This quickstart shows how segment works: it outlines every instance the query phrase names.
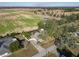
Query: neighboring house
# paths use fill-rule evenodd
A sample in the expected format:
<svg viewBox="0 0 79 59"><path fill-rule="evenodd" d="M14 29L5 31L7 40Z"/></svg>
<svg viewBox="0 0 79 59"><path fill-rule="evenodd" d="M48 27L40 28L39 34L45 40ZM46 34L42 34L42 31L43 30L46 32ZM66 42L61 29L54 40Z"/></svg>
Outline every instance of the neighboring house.
<svg viewBox="0 0 79 59"><path fill-rule="evenodd" d="M8 37L3 37L5 38L1 38L0 41L0 56L4 55L6 52L6 56L9 52L10 54L9 46L12 42L16 41L16 38Z"/></svg>

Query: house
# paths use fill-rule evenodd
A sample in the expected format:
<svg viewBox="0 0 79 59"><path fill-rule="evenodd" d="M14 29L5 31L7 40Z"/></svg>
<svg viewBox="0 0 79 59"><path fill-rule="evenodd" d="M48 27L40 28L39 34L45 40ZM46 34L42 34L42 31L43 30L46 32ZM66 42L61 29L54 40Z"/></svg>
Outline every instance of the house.
<svg viewBox="0 0 79 59"><path fill-rule="evenodd" d="M9 46L12 42L16 41L16 38L10 37L3 37L5 38L1 38L0 41L0 56L4 56L10 53Z"/></svg>

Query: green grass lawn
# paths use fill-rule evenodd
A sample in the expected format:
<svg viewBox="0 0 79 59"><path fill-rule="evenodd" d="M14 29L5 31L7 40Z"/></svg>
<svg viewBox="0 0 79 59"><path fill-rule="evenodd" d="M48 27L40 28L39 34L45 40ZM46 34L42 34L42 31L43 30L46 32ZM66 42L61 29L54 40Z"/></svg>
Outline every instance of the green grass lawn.
<svg viewBox="0 0 79 59"><path fill-rule="evenodd" d="M32 27L36 27L37 26L38 27L37 23L38 24L38 22L40 22L41 18L36 15L29 15L29 19L28 16L27 16L28 14L26 15L25 13L24 15L20 15L20 14L23 14L23 13L19 13L18 15L19 15L19 17L16 17L17 13L15 13L14 17L16 17L14 20L13 18L10 18L13 13L11 13L11 11L6 13L10 13L8 16L5 15L3 17L2 16L0 16L1 18L0 18L0 35L3 35L7 33L14 32L14 30L17 30L18 31L17 29L20 29L20 32L23 28L31 27L32 28ZM25 17L24 15L26 15ZM13 11L12 12L13 12ZM19 12L19 11L18 11ZM5 13L5 12L4 12ZM9 15L10 15L10 16ZM26 16L27 16L27 17ZM9 19L10 18L10 19ZM27 30L27 29L26 30Z"/></svg>

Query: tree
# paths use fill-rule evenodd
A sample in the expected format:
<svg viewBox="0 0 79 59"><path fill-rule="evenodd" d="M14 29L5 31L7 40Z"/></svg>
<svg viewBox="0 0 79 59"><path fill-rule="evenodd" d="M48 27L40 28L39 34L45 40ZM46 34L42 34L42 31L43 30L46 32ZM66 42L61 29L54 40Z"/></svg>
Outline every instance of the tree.
<svg viewBox="0 0 79 59"><path fill-rule="evenodd" d="M45 31L44 36L48 36L52 37L55 33L55 31L56 31L58 26L56 22L56 20L45 20L47 21L42 21L38 24L39 28L43 28ZM45 33L46 33L46 34L45 35Z"/></svg>
<svg viewBox="0 0 79 59"><path fill-rule="evenodd" d="M18 41L14 41L16 42L11 43L9 47L10 51L13 52L18 50L22 47L19 46L19 42Z"/></svg>
<svg viewBox="0 0 79 59"><path fill-rule="evenodd" d="M55 38L55 43L57 45L58 48L62 50L62 49L65 49L66 44L68 46L73 48L76 46L74 43L75 43L76 40L75 40L76 38L73 35L74 32L76 32L78 30L78 24L75 22L76 19L75 18L73 18L74 16L73 17L71 16L71 17L67 16L69 18L61 19L62 20L56 21L56 20L46 20L46 21L44 21L44 23L40 27L42 27L46 31L46 33L43 33L43 35L46 35L42 37L44 37L47 38L47 36L54 37ZM73 18L73 21L72 18ZM44 23L46 23L44 24ZM46 34L46 33L48 33ZM78 21L78 20L77 20ZM70 33L71 33L71 34Z"/></svg>

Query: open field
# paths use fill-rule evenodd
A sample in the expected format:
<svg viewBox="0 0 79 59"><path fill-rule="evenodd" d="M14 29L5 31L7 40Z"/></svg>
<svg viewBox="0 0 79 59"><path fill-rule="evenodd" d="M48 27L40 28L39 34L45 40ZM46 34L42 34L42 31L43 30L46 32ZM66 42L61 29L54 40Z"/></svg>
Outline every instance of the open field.
<svg viewBox="0 0 79 59"><path fill-rule="evenodd" d="M17 32L15 33L19 32L26 31L29 31L33 29L31 28L36 29L37 29L38 25L37 27L38 22L42 19L36 15L35 15L30 12L22 10L6 10L8 9L4 10L1 9L0 12L0 35L4 36L8 34L9 33Z"/></svg>
<svg viewBox="0 0 79 59"><path fill-rule="evenodd" d="M40 23L40 19L41 20L45 18L54 19L59 20L57 19L61 19L61 16L64 15L79 14L79 10L78 12L79 9L76 10L78 11L74 11L73 9L68 10L61 8L57 9L53 8L11 8L7 9L9 8L3 8L5 9L0 9L0 36L4 36L8 34L9 32L9 34L15 32L16 33L24 31L29 31L33 29L31 28L35 29L39 26L37 25L39 21Z"/></svg>

